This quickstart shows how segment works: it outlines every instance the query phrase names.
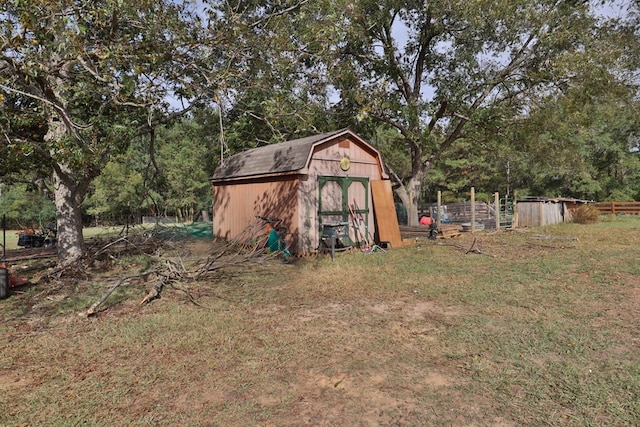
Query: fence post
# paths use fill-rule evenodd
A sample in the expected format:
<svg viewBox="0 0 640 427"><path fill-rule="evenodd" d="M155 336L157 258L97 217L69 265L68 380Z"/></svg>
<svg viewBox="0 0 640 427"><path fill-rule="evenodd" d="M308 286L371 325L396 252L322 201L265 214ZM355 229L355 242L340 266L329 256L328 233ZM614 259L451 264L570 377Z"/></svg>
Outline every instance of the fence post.
<svg viewBox="0 0 640 427"><path fill-rule="evenodd" d="M442 213L441 204L441 193L440 189L437 193L437 228L440 229L441 223L441 216L443 212Z"/></svg>
<svg viewBox="0 0 640 427"><path fill-rule="evenodd" d="M475 191L474 187L471 187L471 234L475 233Z"/></svg>
<svg viewBox="0 0 640 427"><path fill-rule="evenodd" d="M518 228L518 222L517 201L517 190L513 190L513 212L512 225L512 229L514 229Z"/></svg>
<svg viewBox="0 0 640 427"><path fill-rule="evenodd" d="M499 194L500 193L496 192L494 194L495 214L496 226L496 230L500 230L500 209Z"/></svg>

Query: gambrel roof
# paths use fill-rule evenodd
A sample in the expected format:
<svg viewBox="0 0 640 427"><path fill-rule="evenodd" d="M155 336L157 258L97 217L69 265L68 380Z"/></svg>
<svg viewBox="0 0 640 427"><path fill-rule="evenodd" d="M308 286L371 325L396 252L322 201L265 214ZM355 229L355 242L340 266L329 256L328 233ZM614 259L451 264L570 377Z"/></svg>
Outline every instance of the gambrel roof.
<svg viewBox="0 0 640 427"><path fill-rule="evenodd" d="M370 147L368 143L346 128L336 131L297 139L281 143L273 144L248 150L225 159L224 163L217 167L211 179L213 183L247 178L305 173L312 155L314 147L339 137L346 136L354 139ZM377 150L371 148L379 156Z"/></svg>

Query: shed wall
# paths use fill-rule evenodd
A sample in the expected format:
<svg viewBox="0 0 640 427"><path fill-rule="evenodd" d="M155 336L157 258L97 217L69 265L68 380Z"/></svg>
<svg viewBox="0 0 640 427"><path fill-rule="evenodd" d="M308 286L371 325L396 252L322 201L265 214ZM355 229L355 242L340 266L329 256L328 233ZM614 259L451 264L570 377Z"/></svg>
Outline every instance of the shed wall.
<svg viewBox="0 0 640 427"><path fill-rule="evenodd" d="M372 180L382 179L382 167L376 154L367 150L360 145L346 138L342 138L316 147L309 165L308 174L301 182L299 195L300 199L299 210L300 237L301 247L305 253L312 252L318 249L321 237L320 222L318 215L318 199L320 195L318 184L318 177L363 177ZM370 233L374 235L374 221L370 188L365 189L356 183L349 187L347 204L352 204L355 198L359 209L368 209L369 213L366 219ZM340 166L340 160L346 156L350 161L350 169L344 172ZM351 239L355 240L353 228L349 226ZM332 206L336 207L340 205L340 200L332 201Z"/></svg>
<svg viewBox="0 0 640 427"><path fill-rule="evenodd" d="M321 175L326 175L367 177L373 173L382 174L382 166L379 162L376 154L367 150L359 144L345 137L342 137L317 147L312 155L312 161L309 166L309 173L313 169ZM343 171L340 167L339 161L345 157L350 158L350 167L348 171Z"/></svg>
<svg viewBox="0 0 640 427"><path fill-rule="evenodd" d="M230 184L217 185L213 187L213 216L214 236L218 238L233 239L245 230L248 225L256 222L256 216L274 217L282 219L289 232L287 240L291 245L292 252L296 252L298 244L297 236L299 231L297 198L299 185L298 177L282 177L252 182L247 181Z"/></svg>
<svg viewBox="0 0 640 427"><path fill-rule="evenodd" d="M532 227L562 223L565 219L563 215L566 210L562 202L541 202L520 202L517 204L518 214L518 227Z"/></svg>

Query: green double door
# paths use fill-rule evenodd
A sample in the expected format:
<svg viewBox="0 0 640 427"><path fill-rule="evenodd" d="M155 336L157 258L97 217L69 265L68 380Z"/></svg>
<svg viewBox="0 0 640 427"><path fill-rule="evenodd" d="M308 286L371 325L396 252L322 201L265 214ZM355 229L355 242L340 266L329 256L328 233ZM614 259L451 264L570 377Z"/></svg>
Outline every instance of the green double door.
<svg viewBox="0 0 640 427"><path fill-rule="evenodd" d="M360 215L364 218L367 229L369 226L368 222L369 214L369 179L360 177L341 177L323 176L318 178L318 187L319 191L318 206L319 231L321 236L325 224L335 224L340 222L344 222L348 224L346 227L349 232L349 244L353 245L355 236L352 230L352 225L350 211L350 206L354 208L355 213Z"/></svg>

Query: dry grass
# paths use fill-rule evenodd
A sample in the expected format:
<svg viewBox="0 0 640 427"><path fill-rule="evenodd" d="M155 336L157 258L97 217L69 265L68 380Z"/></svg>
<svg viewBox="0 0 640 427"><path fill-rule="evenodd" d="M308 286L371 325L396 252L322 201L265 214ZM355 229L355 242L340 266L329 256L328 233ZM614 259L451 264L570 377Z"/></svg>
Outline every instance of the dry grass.
<svg viewBox="0 0 640 427"><path fill-rule="evenodd" d="M583 204L573 211L574 222L581 224L590 224L594 223L598 221L600 215L598 210L593 205L589 204Z"/></svg>
<svg viewBox="0 0 640 427"><path fill-rule="evenodd" d="M525 232L477 233L476 252L467 252L475 237L466 235L454 240L420 241L413 246L375 254L343 253L332 263L329 256L304 258L291 265L274 262L249 269L235 269L213 281L183 284L203 307L194 306L181 292L168 292L149 306L136 305L146 290L125 287L107 303L109 309L91 320L76 316L105 286L106 278L69 281L56 291L32 288L1 302L0 351L0 425L184 425L197 426L404 425L409 426L636 425L640 423L640 365L638 361L640 289L640 220L636 218L610 218L591 225L568 224ZM138 258L111 267L114 275L140 268ZM205 253L208 248L199 242L193 253Z"/></svg>

